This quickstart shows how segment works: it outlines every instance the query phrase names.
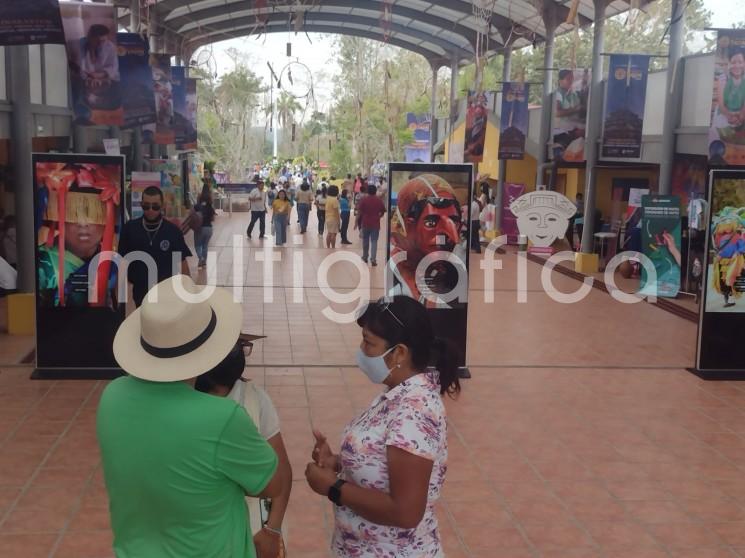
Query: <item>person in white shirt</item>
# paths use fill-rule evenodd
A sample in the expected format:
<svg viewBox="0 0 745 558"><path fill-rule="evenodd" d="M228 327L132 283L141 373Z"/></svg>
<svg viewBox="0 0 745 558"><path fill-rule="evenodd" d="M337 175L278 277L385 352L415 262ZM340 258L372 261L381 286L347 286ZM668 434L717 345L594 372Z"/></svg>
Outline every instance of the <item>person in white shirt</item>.
<svg viewBox="0 0 745 558"><path fill-rule="evenodd" d="M259 222L260 235L259 238L261 239L265 238L265 218L267 211L266 193L264 189L264 183L262 179L258 179L256 188L251 191L248 196L250 201L251 219L246 232L248 238L251 238L254 226L257 221Z"/></svg>
<svg viewBox="0 0 745 558"><path fill-rule="evenodd" d="M0 260L0 292L11 291L15 290L17 286L17 271L1 257Z"/></svg>

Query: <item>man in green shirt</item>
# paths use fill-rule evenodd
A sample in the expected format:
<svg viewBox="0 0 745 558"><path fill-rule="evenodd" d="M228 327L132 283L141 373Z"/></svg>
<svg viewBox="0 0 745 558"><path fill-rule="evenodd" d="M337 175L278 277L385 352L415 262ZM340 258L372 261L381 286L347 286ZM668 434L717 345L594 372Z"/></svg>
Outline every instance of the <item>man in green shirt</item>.
<svg viewBox="0 0 745 558"><path fill-rule="evenodd" d="M217 288L207 299L187 276L177 275L158 284L145 301L121 326L114 341L114 353L118 363L130 375L113 381L104 391L98 408L97 427L114 535L114 550L117 558L255 558L244 495L278 496L286 479L276 475L277 456L243 409L231 400L194 391L195 377L217 366L242 346L237 344L243 319L241 306L231 300L231 293Z"/></svg>

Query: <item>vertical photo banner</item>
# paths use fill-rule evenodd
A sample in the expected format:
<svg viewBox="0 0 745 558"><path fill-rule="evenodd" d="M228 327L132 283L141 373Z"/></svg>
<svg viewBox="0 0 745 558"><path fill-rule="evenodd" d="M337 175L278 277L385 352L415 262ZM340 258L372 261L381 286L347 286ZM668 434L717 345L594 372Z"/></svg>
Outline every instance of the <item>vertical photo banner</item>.
<svg viewBox="0 0 745 558"><path fill-rule="evenodd" d="M150 54L150 63L153 81L156 110L156 123L143 129L145 142L153 142L160 145L166 145L175 144L174 115L174 107L171 66L170 64L171 54Z"/></svg>
<svg viewBox="0 0 745 558"><path fill-rule="evenodd" d="M478 93L474 91L468 91L468 107L466 117L466 124L464 148L464 162L469 163L478 163L483 161L483 157L488 121L489 107L493 105L493 93L489 92ZM492 96L491 102L488 96Z"/></svg>
<svg viewBox="0 0 745 558"><path fill-rule="evenodd" d="M117 33L119 66L122 88L127 93L123 97L124 121L122 127L127 128L156 122L156 114L152 72L149 63L149 47L147 39L138 33Z"/></svg>
<svg viewBox="0 0 745 558"><path fill-rule="evenodd" d="M553 153L554 157L561 161L572 162L585 162L585 137L591 77L591 71L587 69L561 69L559 73L558 87L554 93L553 119L552 123Z"/></svg>
<svg viewBox="0 0 745 558"><path fill-rule="evenodd" d="M29 44L64 44L65 40L58 0L4 0L0 5L0 44L5 46Z"/></svg>
<svg viewBox="0 0 745 558"><path fill-rule="evenodd" d="M702 286L705 256L705 243L707 234L708 206L707 188L708 180L708 165L706 156L686 154L676 154L674 161L672 175L672 194L680 197L682 210L688 215L688 226L687 251L685 239L683 243L684 277L684 289L690 293L698 293Z"/></svg>
<svg viewBox="0 0 745 558"><path fill-rule="evenodd" d="M520 160L524 159L526 139L528 134L529 115L528 111L529 85L524 83L516 82L503 83L499 146L498 155L499 160Z"/></svg>
<svg viewBox="0 0 745 558"><path fill-rule="evenodd" d="M188 122L186 100L186 68L182 66L171 66L171 77L173 104L173 119L174 141L177 146L183 145L185 141L187 132Z"/></svg>
<svg viewBox="0 0 745 558"><path fill-rule="evenodd" d="M407 114L407 126L413 135L413 141L404 147L405 157L405 162L430 162L431 114L416 114L411 112Z"/></svg>
<svg viewBox="0 0 745 558"><path fill-rule="evenodd" d="M184 136L184 140L182 144L177 147L183 150L196 150L198 146L197 135L198 106L197 87L197 80L193 78L186 78L186 130Z"/></svg>
<svg viewBox="0 0 745 558"><path fill-rule="evenodd" d="M82 154L33 154L33 178L35 186L35 229L37 366L39 370L70 369L75 370L117 368L111 349L115 333L124 317L124 301L119 299L117 289L118 270L115 263L99 254L116 251L123 214L124 157L120 156L106 156Z"/></svg>
<svg viewBox="0 0 745 558"><path fill-rule="evenodd" d="M642 226L641 237L643 252L653 263L656 274L656 283L652 284L646 269L642 266L640 293L663 297L675 298L680 290L682 257L681 252L681 217L680 200L678 196L658 195L642 195Z"/></svg>
<svg viewBox="0 0 745 558"><path fill-rule="evenodd" d="M745 166L745 29L719 30L715 58L711 124L709 138L709 163L714 166Z"/></svg>
<svg viewBox="0 0 745 558"><path fill-rule="evenodd" d="M610 57L605 107L603 122L602 157L626 159L637 159L641 158L642 137L648 76L649 56L643 55L627 55L615 54Z"/></svg>
<svg viewBox="0 0 745 558"><path fill-rule="evenodd" d="M742 341L742 333L745 329L745 280L742 275L745 268L745 171L715 170L710 173L709 194L709 232L706 245L705 280L698 334L696 368L700 371L724 372L724 375L712 374L711 378L732 379L745 379L745 345Z"/></svg>
<svg viewBox="0 0 745 558"><path fill-rule="evenodd" d="M74 125L98 125L121 126L124 122L117 42L117 38L114 6L88 3L61 3L60 8L64 28L72 95Z"/></svg>
<svg viewBox="0 0 745 558"><path fill-rule="evenodd" d="M185 192L186 174L185 164L183 160L150 160L150 171L160 173L160 187L163 193L164 199L164 216L170 221L179 224L186 214L185 202L186 190Z"/></svg>
<svg viewBox="0 0 745 558"><path fill-rule="evenodd" d="M416 299L426 306L431 316L436 335L451 339L462 352L461 366L465 365L468 300L468 245L473 176L473 165L390 163L389 168L389 221L387 250L386 291L388 295L405 295Z"/></svg>

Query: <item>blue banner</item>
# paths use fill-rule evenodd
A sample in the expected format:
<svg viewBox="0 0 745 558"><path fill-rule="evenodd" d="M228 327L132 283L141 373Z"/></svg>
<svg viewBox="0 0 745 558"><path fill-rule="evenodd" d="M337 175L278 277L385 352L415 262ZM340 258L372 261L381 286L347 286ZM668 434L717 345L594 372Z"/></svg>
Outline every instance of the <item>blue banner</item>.
<svg viewBox="0 0 745 558"><path fill-rule="evenodd" d="M149 47L147 39L141 35L134 33L118 33L117 38L119 65L122 87L126 93L123 97L122 102L124 110L124 128L156 122L156 113L152 71L149 65Z"/></svg>
<svg viewBox="0 0 745 558"><path fill-rule="evenodd" d="M186 107L186 76L185 67L181 66L171 66L171 77L173 101L173 110L174 114L173 127L175 135L175 144L182 145L186 139L186 129L189 124Z"/></svg>
<svg viewBox="0 0 745 558"><path fill-rule="evenodd" d="M503 83L498 159L503 160L523 160L525 153L525 147L529 124L528 102L529 96L529 85L524 83L516 82Z"/></svg>
<svg viewBox="0 0 745 558"><path fill-rule="evenodd" d="M648 77L649 55L623 55L617 54L610 57L603 126L602 157L636 159L641 158L642 135Z"/></svg>

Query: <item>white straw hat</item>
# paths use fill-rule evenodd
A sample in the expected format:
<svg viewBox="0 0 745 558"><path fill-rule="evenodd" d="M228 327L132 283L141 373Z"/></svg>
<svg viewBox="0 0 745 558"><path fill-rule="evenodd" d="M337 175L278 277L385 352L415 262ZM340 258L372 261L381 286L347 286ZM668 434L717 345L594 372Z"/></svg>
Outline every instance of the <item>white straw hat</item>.
<svg viewBox="0 0 745 558"><path fill-rule="evenodd" d="M146 380L157 382L172 382L190 379L210 370L224 359L235 345L241 331L243 315L241 305L233 301L230 293L223 289L214 289L214 293L204 300L197 302L188 298L202 300L201 287L197 287L189 276L177 275L156 285L145 298L141 307L128 316L117 331L113 346L114 355L121 368L131 375ZM156 296L154 301L149 300L151 294Z"/></svg>

